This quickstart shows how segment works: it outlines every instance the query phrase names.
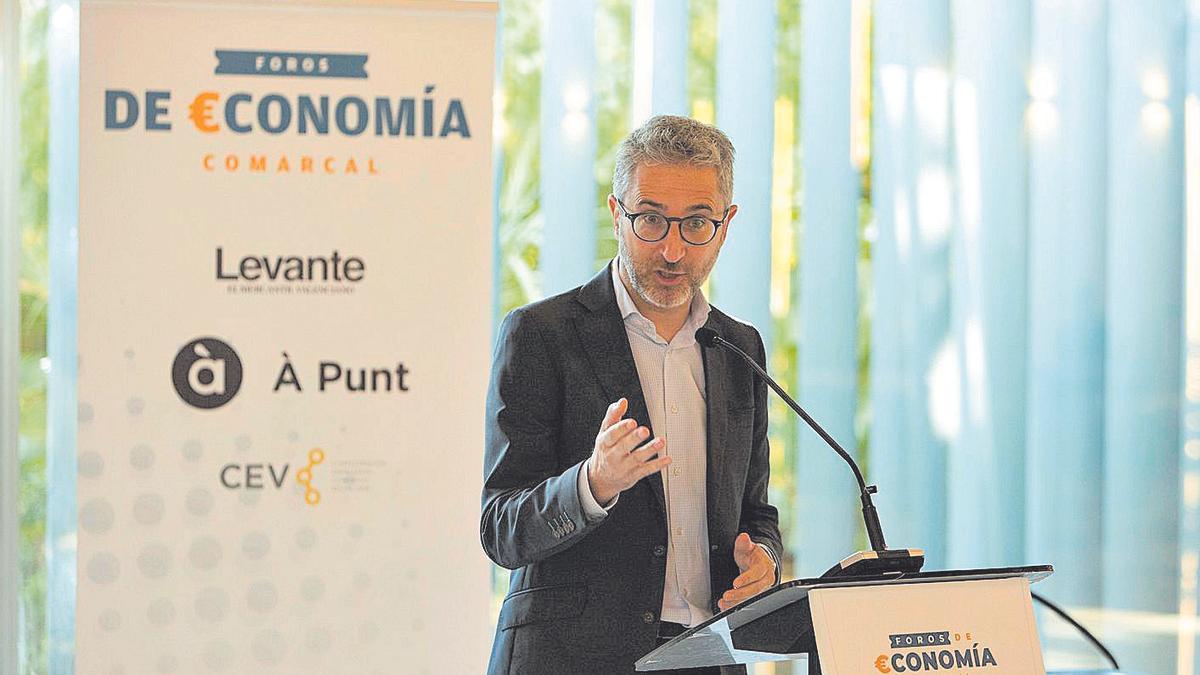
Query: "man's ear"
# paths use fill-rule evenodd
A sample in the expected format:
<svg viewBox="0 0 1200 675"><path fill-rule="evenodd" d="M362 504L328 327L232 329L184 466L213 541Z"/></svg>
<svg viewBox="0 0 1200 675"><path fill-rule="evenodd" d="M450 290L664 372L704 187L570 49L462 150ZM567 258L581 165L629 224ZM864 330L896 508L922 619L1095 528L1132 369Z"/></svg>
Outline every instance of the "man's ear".
<svg viewBox="0 0 1200 675"><path fill-rule="evenodd" d="M730 226L735 216L738 212L738 206L735 204L730 206L729 210L720 233L720 241L722 245L725 239L728 234Z"/></svg>
<svg viewBox="0 0 1200 675"><path fill-rule="evenodd" d="M608 198L608 204L612 218L614 235L620 237L620 219L621 215L619 209L619 205L615 196L611 192Z"/></svg>

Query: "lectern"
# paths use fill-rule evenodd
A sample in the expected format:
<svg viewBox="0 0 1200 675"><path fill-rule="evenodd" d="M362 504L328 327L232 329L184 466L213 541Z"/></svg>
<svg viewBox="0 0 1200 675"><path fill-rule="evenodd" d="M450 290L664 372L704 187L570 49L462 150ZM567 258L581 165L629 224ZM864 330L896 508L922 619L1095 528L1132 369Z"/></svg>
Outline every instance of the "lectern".
<svg viewBox="0 0 1200 675"><path fill-rule="evenodd" d="M1053 573L1052 566L1037 566L883 574L874 576L832 577L793 580L779 585L686 631L635 662L638 672L808 658L810 674L828 675L918 673L940 671L1032 675L1045 675L1029 586Z"/></svg>

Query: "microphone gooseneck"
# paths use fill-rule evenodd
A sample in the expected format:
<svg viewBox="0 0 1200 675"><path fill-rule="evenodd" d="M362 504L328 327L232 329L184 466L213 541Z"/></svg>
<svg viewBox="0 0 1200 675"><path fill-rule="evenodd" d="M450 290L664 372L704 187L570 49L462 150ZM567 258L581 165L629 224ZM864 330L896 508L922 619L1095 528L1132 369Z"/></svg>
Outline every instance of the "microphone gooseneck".
<svg viewBox="0 0 1200 675"><path fill-rule="evenodd" d="M881 553L887 551L887 548L876 508L873 504L871 495L877 492L877 486L867 485L860 469L855 461L829 433L822 427L752 358L738 347L723 338L711 328L703 327L696 330L696 339L703 347L710 348L718 347L723 348L737 355L744 361L846 462L853 472L859 487L864 521L869 541L873 551Z"/></svg>

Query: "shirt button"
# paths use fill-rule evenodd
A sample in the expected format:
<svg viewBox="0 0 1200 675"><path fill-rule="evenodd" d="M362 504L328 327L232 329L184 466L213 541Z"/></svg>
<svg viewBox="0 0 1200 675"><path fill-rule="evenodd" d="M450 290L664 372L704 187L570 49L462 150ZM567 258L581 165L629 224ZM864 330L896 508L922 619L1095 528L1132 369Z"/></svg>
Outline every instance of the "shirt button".
<svg viewBox="0 0 1200 675"><path fill-rule="evenodd" d="M673 404L670 407L671 412L674 413L678 413L678 409L677 405Z"/></svg>
<svg viewBox="0 0 1200 675"><path fill-rule="evenodd" d="M681 527L677 527L676 529L675 527L675 532L676 536L681 536L683 535L683 531Z"/></svg>
<svg viewBox="0 0 1200 675"><path fill-rule="evenodd" d="M666 547L662 545L656 545L653 550L653 552L656 557L660 557L664 556L666 551Z"/></svg>
<svg viewBox="0 0 1200 675"><path fill-rule="evenodd" d="M683 470L679 467L673 467L672 471L672 475L677 477L681 475L682 471Z"/></svg>
<svg viewBox="0 0 1200 675"><path fill-rule="evenodd" d="M655 615L652 611L647 611L642 614L642 619L644 623L649 624L653 623L655 620Z"/></svg>

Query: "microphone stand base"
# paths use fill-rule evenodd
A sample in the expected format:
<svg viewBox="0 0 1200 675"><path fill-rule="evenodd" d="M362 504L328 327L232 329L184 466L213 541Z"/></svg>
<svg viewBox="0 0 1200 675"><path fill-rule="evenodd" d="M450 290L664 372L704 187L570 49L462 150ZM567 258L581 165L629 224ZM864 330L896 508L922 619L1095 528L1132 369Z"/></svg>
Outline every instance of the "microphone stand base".
<svg viewBox="0 0 1200 675"><path fill-rule="evenodd" d="M821 578L851 577L912 574L920 571L925 561L923 549L895 549L880 551L859 551L847 557L824 573Z"/></svg>

